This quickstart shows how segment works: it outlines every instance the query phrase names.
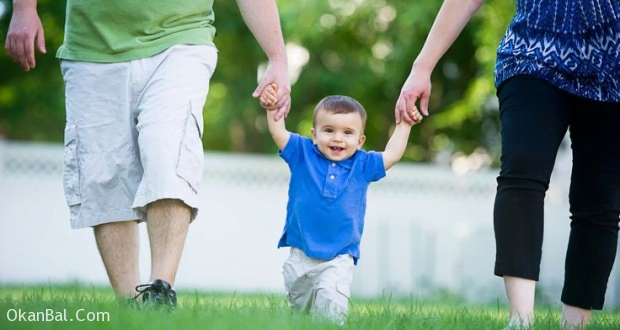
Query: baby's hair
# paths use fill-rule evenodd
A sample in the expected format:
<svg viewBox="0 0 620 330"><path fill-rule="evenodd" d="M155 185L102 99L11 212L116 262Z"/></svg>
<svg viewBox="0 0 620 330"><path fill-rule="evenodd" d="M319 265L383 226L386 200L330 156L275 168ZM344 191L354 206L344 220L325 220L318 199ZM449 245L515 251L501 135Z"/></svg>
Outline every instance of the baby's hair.
<svg viewBox="0 0 620 330"><path fill-rule="evenodd" d="M329 113L336 114L358 113L362 120L362 128L364 128L366 123L367 117L366 111L360 103L354 99L348 96L338 95L332 95L324 98L319 102L315 108L314 112L313 121L313 126L316 126L316 120L318 111L325 111Z"/></svg>

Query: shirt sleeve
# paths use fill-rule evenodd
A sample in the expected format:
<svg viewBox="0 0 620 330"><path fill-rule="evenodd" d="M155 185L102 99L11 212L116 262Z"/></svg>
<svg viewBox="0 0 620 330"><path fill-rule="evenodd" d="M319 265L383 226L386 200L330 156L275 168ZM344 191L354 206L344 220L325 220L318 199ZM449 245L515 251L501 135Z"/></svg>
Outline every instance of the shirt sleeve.
<svg viewBox="0 0 620 330"><path fill-rule="evenodd" d="M302 149L302 139L300 135L296 133L291 133L288 141L283 150L279 151L279 155L289 166L289 167L293 166L301 161Z"/></svg>
<svg viewBox="0 0 620 330"><path fill-rule="evenodd" d="M386 176L386 173L382 153L374 151L368 151L370 152L365 152L364 177L370 182L378 181L379 180Z"/></svg>

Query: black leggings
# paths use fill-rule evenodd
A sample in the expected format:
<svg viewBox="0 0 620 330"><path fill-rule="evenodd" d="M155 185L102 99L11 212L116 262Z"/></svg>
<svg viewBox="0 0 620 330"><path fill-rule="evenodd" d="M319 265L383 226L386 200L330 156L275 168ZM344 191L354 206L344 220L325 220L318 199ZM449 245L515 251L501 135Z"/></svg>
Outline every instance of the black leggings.
<svg viewBox="0 0 620 330"><path fill-rule="evenodd" d="M565 278L561 301L569 305L590 309L602 309L608 280L616 255L620 209L620 103L598 102L578 97L564 92L544 81L524 76L510 78L496 92L499 98L502 141L501 172L497 179L498 184L494 210L494 225L497 251L496 255L495 274L538 280L542 253L544 200L558 149L568 128L570 134L573 162L569 195L571 219L571 228L565 264Z"/></svg>

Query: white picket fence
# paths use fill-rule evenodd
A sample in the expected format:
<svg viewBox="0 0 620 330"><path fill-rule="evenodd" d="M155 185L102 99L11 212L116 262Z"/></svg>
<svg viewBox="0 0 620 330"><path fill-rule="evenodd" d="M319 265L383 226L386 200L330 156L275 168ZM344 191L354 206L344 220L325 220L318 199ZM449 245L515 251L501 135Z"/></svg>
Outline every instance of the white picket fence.
<svg viewBox="0 0 620 330"><path fill-rule="evenodd" d="M505 302L502 280L492 275L495 249L492 225L492 212L497 169L457 174L448 167L433 165L416 165L400 163L390 170L387 177L370 187L361 259L355 270L352 292L353 298L393 295L413 296L417 299L431 299L441 292L452 292L474 303ZM255 155L207 152L200 211L197 220L191 225L176 284L178 288L217 291L283 293L281 265L288 251L276 248L284 218L289 173L285 163L275 155ZM107 286L107 279L90 229L71 230L62 188L62 145L0 141L0 284L21 283L55 283L71 281ZM558 303L563 279L563 263L569 229L566 168L558 167L547 196L545 236L539 297L548 302ZM620 275L616 264L609 285L606 308L620 308ZM150 265L145 226L141 226L141 276L146 281Z"/></svg>

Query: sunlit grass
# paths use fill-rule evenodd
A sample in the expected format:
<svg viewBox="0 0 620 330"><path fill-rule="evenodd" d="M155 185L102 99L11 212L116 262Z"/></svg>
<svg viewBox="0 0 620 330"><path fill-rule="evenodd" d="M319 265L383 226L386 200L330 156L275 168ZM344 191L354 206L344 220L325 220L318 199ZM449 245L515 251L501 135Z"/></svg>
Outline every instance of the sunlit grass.
<svg viewBox="0 0 620 330"><path fill-rule="evenodd" d="M0 286L0 329L147 329L151 330L176 329L309 329L502 329L507 318L506 306L475 305L447 300L431 301L419 299L415 297L392 299L389 295L373 300L352 299L348 322L343 328L326 321L291 311L287 306L285 298L280 295L264 294L215 293L195 291L178 291L178 309L172 312L161 310L142 310L116 300L111 290L105 288L74 285L49 285L45 286ZM543 307L537 311L536 329L559 329L559 308ZM620 313L616 312L594 313L590 329L620 329ZM22 312L25 318L33 314L43 315L49 310L54 317L73 319L73 321L41 321L8 320ZM90 316L94 321L86 320ZM78 317L85 321L77 321Z"/></svg>

